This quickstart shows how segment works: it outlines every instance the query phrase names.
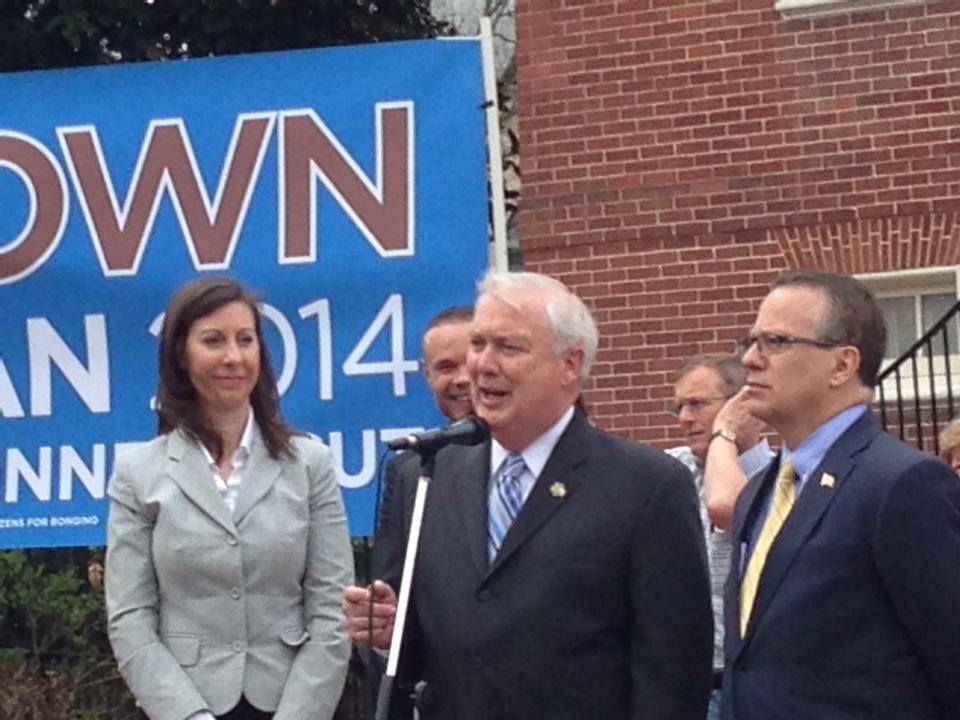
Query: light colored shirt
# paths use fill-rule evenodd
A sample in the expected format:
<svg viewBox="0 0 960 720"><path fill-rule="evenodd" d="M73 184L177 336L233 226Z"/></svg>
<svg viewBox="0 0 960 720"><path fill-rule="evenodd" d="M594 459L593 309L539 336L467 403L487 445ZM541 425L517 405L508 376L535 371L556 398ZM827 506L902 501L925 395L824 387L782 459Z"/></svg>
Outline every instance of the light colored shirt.
<svg viewBox="0 0 960 720"><path fill-rule="evenodd" d="M710 573L711 597L714 620L714 646L713 665L715 672L723 669L724 623L723 604L724 586L730 571L732 552L732 535L712 525L703 495L704 470L689 446L678 446L665 451L685 465L692 474L699 499L700 518L703 529ZM738 463L742 471L749 477L764 470L773 456L768 442L765 438L739 456Z"/></svg>
<svg viewBox="0 0 960 720"><path fill-rule="evenodd" d="M867 411L867 405L859 404L845 409L818 427L799 444L796 449L790 450L785 444L781 447L779 464L792 458L797 475L795 498L798 499L808 480L822 463L829 450L839 437ZM749 530L749 544L742 542L740 566L739 571L742 576L753 547L764 523L773 494L769 491L764 499L762 512L758 514Z"/></svg>
<svg viewBox="0 0 960 720"><path fill-rule="evenodd" d="M784 445L781 452L781 462L787 459L792 459L798 476L796 492L798 497L810 477L822 463L829 450L839 437L867 411L867 405L858 404L846 409L833 417L817 428L793 450Z"/></svg>
<svg viewBox="0 0 960 720"><path fill-rule="evenodd" d="M250 450L254 432L259 431L254 420L254 415L251 409L238 447L231 457L231 471L228 477L224 480L216 461L206 447L201 444L201 448L211 470L213 481L231 514L235 508L243 478L243 470L250 455Z"/></svg>
<svg viewBox="0 0 960 720"><path fill-rule="evenodd" d="M572 419L574 412L572 405L552 426L520 453L525 463L525 469L519 479L521 487L521 499L525 502L560 438ZM510 451L503 447L495 438L491 440L491 466L488 487L488 493L492 494L496 492L495 478Z"/></svg>

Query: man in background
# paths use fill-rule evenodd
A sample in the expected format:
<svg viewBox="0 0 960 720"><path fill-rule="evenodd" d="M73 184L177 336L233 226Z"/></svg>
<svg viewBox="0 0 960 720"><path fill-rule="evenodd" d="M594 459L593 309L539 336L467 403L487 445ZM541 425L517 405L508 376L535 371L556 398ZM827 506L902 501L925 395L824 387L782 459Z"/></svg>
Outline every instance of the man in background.
<svg viewBox="0 0 960 720"><path fill-rule="evenodd" d="M467 366L470 323L473 316L473 308L469 306L453 306L439 312L429 321L421 341L422 351L421 368L434 396L437 407L450 423L462 419L473 413L470 381ZM378 532L371 558L371 573L373 578L380 578L402 567L405 544L395 542L405 534L415 489L421 469L420 456L414 452L401 452L386 465L382 509L378 522ZM394 493L400 493L405 499L403 503L396 504L391 501ZM393 522L400 525L399 534L386 530Z"/></svg>
<svg viewBox="0 0 960 720"><path fill-rule="evenodd" d="M447 421L454 422L473 413L469 376L466 368L470 324L474 309L469 306L452 306L440 311L429 320L421 340L421 369L433 395L437 408ZM390 460L385 467L381 508L377 521L377 537L370 556L370 571L373 578L385 577L391 572L400 573L406 547L400 543L407 526L415 489L421 471L420 456L414 452L402 452ZM370 672L377 675L383 672L385 653L371 653L361 646L360 655ZM374 694L368 698L372 708L376 701L376 682L368 682L367 686ZM385 532L393 523L402 529L398 532ZM394 492L405 499L395 504L392 500Z"/></svg>
<svg viewBox="0 0 960 720"><path fill-rule="evenodd" d="M893 438L881 429L868 410L885 348L886 328L876 300L860 282L849 277L806 269L778 277L762 304L749 335L738 343L748 375L743 400L747 410L777 431L782 439L781 451L769 471L750 480L736 505L731 579L726 597L726 657L722 715L725 720L795 720L803 717L836 720L956 720L960 713L960 486L948 465Z"/></svg>
<svg viewBox="0 0 960 720"><path fill-rule="evenodd" d="M730 523L736 498L751 476L766 468L772 456L769 444L759 437L764 425L746 410L739 392L746 380L746 373L738 356L730 353L698 354L686 360L677 371L674 387L673 411L689 444L668 449L667 453L684 463L691 472L700 502L700 514L708 556L714 623L713 685L707 716L708 720L719 720L723 671L723 602L724 586L730 571L731 544Z"/></svg>
<svg viewBox="0 0 960 720"><path fill-rule="evenodd" d="M473 308L468 306L454 306L437 313L428 323L422 339L422 370L433 394L438 408L445 418L451 422L462 419L473 412L469 378L466 367L467 352L469 347L469 327L473 314Z"/></svg>

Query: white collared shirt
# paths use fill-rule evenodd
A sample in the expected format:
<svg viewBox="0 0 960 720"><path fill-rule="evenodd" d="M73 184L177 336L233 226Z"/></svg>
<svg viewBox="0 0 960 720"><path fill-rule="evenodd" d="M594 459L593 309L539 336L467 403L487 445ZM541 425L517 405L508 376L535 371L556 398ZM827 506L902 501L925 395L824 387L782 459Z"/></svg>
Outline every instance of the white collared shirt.
<svg viewBox="0 0 960 720"><path fill-rule="evenodd" d="M522 500L525 502L560 438L572 419L574 412L574 407L570 406L554 424L520 453L525 463L525 469L520 478ZM494 492L494 479L510 451L503 447L495 438L491 440L490 470L488 492Z"/></svg>
<svg viewBox="0 0 960 720"><path fill-rule="evenodd" d="M242 474L250 455L250 450L255 427L254 414L251 407L248 417L239 445L231 457L231 472L225 480L221 474L216 461L205 446L200 445L212 473L214 483L231 514L234 511L242 482Z"/></svg>

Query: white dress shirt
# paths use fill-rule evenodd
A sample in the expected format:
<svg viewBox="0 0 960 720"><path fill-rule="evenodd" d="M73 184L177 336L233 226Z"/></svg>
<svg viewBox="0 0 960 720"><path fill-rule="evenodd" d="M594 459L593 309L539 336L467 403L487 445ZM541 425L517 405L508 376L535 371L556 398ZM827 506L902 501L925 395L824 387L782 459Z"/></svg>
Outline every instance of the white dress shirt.
<svg viewBox="0 0 960 720"><path fill-rule="evenodd" d="M248 417L239 445L231 457L231 471L227 479L223 478L216 460L212 456L207 448L201 442L200 446L209 465L215 485L232 515L234 510L242 481L242 473L250 454L251 444L254 432L259 430L254 420L254 415L251 407Z"/></svg>
<svg viewBox="0 0 960 720"><path fill-rule="evenodd" d="M249 457L252 438L256 425L252 409L251 409L238 447L234 452L231 458L231 473L225 480L221 475L217 463L205 446L201 442L200 446L209 465L213 476L213 480L231 514L235 508L237 499L242 481L242 472ZM186 720L216 720L215 716L207 710L202 710L190 716Z"/></svg>
<svg viewBox="0 0 960 720"><path fill-rule="evenodd" d="M521 487L521 498L525 502L560 438L572 419L574 412L574 407L570 406L554 424L520 453L525 463L525 469L519 479ZM491 465L489 479L489 493L496 492L495 478L510 451L503 447L496 439L491 439Z"/></svg>

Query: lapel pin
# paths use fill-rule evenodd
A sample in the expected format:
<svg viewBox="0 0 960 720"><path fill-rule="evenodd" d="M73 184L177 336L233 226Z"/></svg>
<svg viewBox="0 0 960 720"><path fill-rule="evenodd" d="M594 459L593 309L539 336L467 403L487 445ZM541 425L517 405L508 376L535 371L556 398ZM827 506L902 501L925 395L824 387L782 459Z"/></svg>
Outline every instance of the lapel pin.
<svg viewBox="0 0 960 720"><path fill-rule="evenodd" d="M561 499L565 497L567 490L565 484L561 482L555 482L550 485L549 490L552 497L559 499Z"/></svg>
<svg viewBox="0 0 960 720"><path fill-rule="evenodd" d="M832 474L824 472L821 477L819 483L821 487L831 489L835 487L836 478Z"/></svg>

